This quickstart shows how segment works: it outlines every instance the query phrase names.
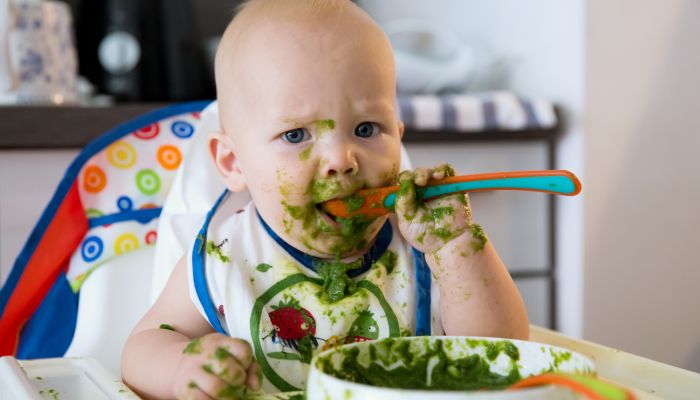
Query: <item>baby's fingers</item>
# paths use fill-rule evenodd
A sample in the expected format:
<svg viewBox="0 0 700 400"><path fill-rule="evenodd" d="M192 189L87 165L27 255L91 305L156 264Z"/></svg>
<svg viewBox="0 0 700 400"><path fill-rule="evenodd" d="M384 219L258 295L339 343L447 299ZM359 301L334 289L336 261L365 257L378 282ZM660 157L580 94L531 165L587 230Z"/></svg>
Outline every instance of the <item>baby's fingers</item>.
<svg viewBox="0 0 700 400"><path fill-rule="evenodd" d="M247 379L246 374L246 369L223 347L218 347L215 352L214 356L215 360L210 363L205 364L203 368L205 371L217 376L224 381L233 386L242 387Z"/></svg>
<svg viewBox="0 0 700 400"><path fill-rule="evenodd" d="M247 378L246 383L247 387L254 391L258 391L261 387L262 379L262 369L257 362L253 362L250 367L247 371Z"/></svg>
<svg viewBox="0 0 700 400"><path fill-rule="evenodd" d="M437 180L456 175L454 170L449 164L445 163L439 165L432 169L431 179Z"/></svg>
<svg viewBox="0 0 700 400"><path fill-rule="evenodd" d="M411 220L415 214L418 204L416 200L416 192L414 180L414 175L413 171L403 171L399 176L400 189L396 194L396 211L399 216L407 220Z"/></svg>
<svg viewBox="0 0 700 400"><path fill-rule="evenodd" d="M420 186L424 186L427 184L433 173L434 172L430 169L426 168L417 168L414 172L414 178L413 180L416 185Z"/></svg>
<svg viewBox="0 0 700 400"><path fill-rule="evenodd" d="M243 370L247 370L251 365L254 359L251 347L247 341L226 337L222 337L223 340L218 343L218 347L222 347L239 363Z"/></svg>
<svg viewBox="0 0 700 400"><path fill-rule="evenodd" d="M182 400L203 400L218 399L217 394L226 390L229 385L214 375L207 372L202 369L191 372L190 380L182 386L176 389L175 392L177 399Z"/></svg>

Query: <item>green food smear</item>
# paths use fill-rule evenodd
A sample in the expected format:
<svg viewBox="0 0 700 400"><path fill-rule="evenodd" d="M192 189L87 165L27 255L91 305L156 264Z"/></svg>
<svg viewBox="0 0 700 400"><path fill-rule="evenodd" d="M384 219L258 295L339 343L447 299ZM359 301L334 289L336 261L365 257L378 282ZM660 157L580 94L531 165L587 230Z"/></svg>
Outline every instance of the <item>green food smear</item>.
<svg viewBox="0 0 700 400"><path fill-rule="evenodd" d="M486 340L479 344L487 346L487 359L494 359L503 352L511 359L511 368L507 375L503 375L491 372L488 361L477 353L457 359L450 359L446 351L451 347L452 343L439 340L425 344L425 352L412 352L410 341L398 341L394 339L384 339L369 345L368 354L360 356L360 349L356 346L335 350L343 353L342 362L337 369L329 357L318 358L318 367L323 371L337 378L353 382L383 387L419 390L453 390L457 391L480 390L501 390L522 379L516 364L519 358L518 348L511 342L507 341L490 342Z"/></svg>
<svg viewBox="0 0 700 400"><path fill-rule="evenodd" d="M206 253L211 256L216 256L221 262L228 263L230 260L229 256L225 255L220 248L229 240L225 238L222 242L217 245L212 240L208 240L206 244Z"/></svg>
<svg viewBox="0 0 700 400"><path fill-rule="evenodd" d="M213 366L210 364L204 364L206 365L202 365L202 369L206 372L210 374L214 374Z"/></svg>
<svg viewBox="0 0 700 400"><path fill-rule="evenodd" d="M486 342L482 344L486 347L486 357L492 361L496 359L500 353L504 353L513 360L519 360L519 351L516 345L509 341L497 341L495 342Z"/></svg>
<svg viewBox="0 0 700 400"><path fill-rule="evenodd" d="M302 363L309 364L313 356L314 347L313 342L310 335L308 334L301 339L297 341L297 349L300 355Z"/></svg>
<svg viewBox="0 0 700 400"><path fill-rule="evenodd" d="M284 198L281 203L286 214L282 221L286 233L290 233L296 220L300 223L303 233L300 238L303 245L309 249L317 250L315 244L321 234L333 240L328 249L335 257L360 249L367 244L366 231L374 219L363 216L359 216L343 219L336 219L341 227L335 227L325 222L316 206L327 200L335 198L355 188L355 186L361 187L361 184L353 184L353 187L349 187L336 178L329 178L315 177L305 193L309 195L311 199L308 203L301 205L296 205L288 203L288 195L293 191L281 181L279 190ZM361 206L358 200L350 200L354 207Z"/></svg>
<svg viewBox="0 0 700 400"><path fill-rule="evenodd" d="M308 160L309 157L312 149L313 145L309 145L308 147L301 152L299 153L298 158L303 161Z"/></svg>
<svg viewBox="0 0 700 400"><path fill-rule="evenodd" d="M338 256L348 251L361 249L368 243L364 235L365 232L374 219L362 215L358 215L347 218L337 218L337 222L341 225L340 233L344 240L339 244L330 249Z"/></svg>
<svg viewBox="0 0 700 400"><path fill-rule="evenodd" d="M387 270L387 274L391 274L394 270L396 264L397 258L396 253L390 250L386 250L382 255L373 265L373 267L383 267Z"/></svg>
<svg viewBox="0 0 700 400"><path fill-rule="evenodd" d="M452 215L454 212L454 208L451 206L445 206L443 207L438 207L430 209L428 212L421 217L421 222L436 222L442 220L447 215Z"/></svg>
<svg viewBox="0 0 700 400"><path fill-rule="evenodd" d="M472 248L475 252L483 250L488 240L481 226L477 224L472 224L468 226L475 241L470 244Z"/></svg>
<svg viewBox="0 0 700 400"><path fill-rule="evenodd" d="M442 228L438 228L430 229L430 233L444 241L447 241L453 237L453 232L447 228L441 227Z"/></svg>
<svg viewBox="0 0 700 400"><path fill-rule="evenodd" d="M231 357L231 355L227 349L224 347L220 346L215 349L214 358L218 360L219 361L223 361L230 357Z"/></svg>
<svg viewBox="0 0 700 400"><path fill-rule="evenodd" d="M551 356L552 356L554 361L553 364L554 369L557 369L562 362L568 361L571 359L572 353L568 351L557 351L551 348L549 349Z"/></svg>
<svg viewBox="0 0 700 400"><path fill-rule="evenodd" d="M159 329L169 330L171 331L175 331L174 327L171 326L171 325L164 323L162 324L160 324Z"/></svg>
<svg viewBox="0 0 700 400"><path fill-rule="evenodd" d="M444 176L447 177L451 177L456 175L456 173L454 169L450 164L446 164L444 168L445 174Z"/></svg>
<svg viewBox="0 0 700 400"><path fill-rule="evenodd" d="M330 130L334 129L335 125L335 121L332 119L328 119L324 120L319 120L315 121L315 126L317 133L322 133L328 130Z"/></svg>
<svg viewBox="0 0 700 400"><path fill-rule="evenodd" d="M244 387L240 386L233 385L229 385L218 391L216 399L244 399L248 398L246 395L246 391Z"/></svg>
<svg viewBox="0 0 700 400"><path fill-rule="evenodd" d="M414 186L413 180L411 179L402 179L399 183L399 188L398 195L401 196L406 196L411 190Z"/></svg>
<svg viewBox="0 0 700 400"><path fill-rule="evenodd" d="M355 211L359 209L363 206L365 202L365 198L361 196L357 196L353 195L344 199L344 203L345 203L348 211L351 212Z"/></svg>
<svg viewBox="0 0 700 400"><path fill-rule="evenodd" d="M260 272L266 272L272 268L272 266L268 264L264 263L263 263L256 265L256 270Z"/></svg>
<svg viewBox="0 0 700 400"><path fill-rule="evenodd" d="M320 293L321 300L328 303L334 303L350 295L354 294L357 290L357 284L347 274L348 271L362 267L363 263L363 259L361 258L350 263L345 263L338 260L332 261L317 261L315 265L315 269L323 281L322 289Z"/></svg>
<svg viewBox="0 0 700 400"><path fill-rule="evenodd" d="M190 355L202 353L203 349L202 350L201 338L194 338L189 342L183 350L183 354L190 354Z"/></svg>
<svg viewBox="0 0 700 400"><path fill-rule="evenodd" d="M338 179L332 178L320 178L320 177L313 180L310 188L310 192L312 199L313 203L319 203L326 200L333 198L339 193L341 192L343 188L341 183Z"/></svg>

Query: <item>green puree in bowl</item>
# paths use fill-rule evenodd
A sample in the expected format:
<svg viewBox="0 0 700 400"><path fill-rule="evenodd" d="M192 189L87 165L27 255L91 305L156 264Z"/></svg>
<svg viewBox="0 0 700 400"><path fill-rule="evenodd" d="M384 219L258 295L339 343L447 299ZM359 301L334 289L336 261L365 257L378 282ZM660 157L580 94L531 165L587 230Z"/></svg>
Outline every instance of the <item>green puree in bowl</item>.
<svg viewBox="0 0 700 400"><path fill-rule="evenodd" d="M470 347L485 346L485 357L475 354L456 359L448 358L449 348L457 344L440 340L424 343L425 351L414 351L409 341L386 339L370 345L368 355L361 355L359 347L338 348L343 358L337 369L330 357L320 358L318 367L323 371L337 378L363 384L382 387L421 390L445 390L449 391L490 390L504 389L522 378L516 365L519 358L518 348L510 341L491 341L471 340L467 342ZM487 360L495 360L502 352L511 359L511 368L507 375L498 374L491 371Z"/></svg>

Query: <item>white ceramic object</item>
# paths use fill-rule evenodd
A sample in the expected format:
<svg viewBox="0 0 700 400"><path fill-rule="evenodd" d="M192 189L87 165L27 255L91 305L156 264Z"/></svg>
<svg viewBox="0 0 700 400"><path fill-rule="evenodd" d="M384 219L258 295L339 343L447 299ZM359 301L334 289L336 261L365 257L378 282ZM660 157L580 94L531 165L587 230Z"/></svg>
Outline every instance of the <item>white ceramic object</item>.
<svg viewBox="0 0 700 400"><path fill-rule="evenodd" d="M63 2L35 0L0 0L0 104L52 104L59 105L77 102L77 55L73 39L72 17L69 6Z"/></svg>
<svg viewBox="0 0 700 400"><path fill-rule="evenodd" d="M394 20L382 26L393 47L396 66L398 91L405 93L435 94L442 91L451 90L455 91L465 89L473 73L474 67L474 56L471 48L463 45L454 33L423 21L415 20Z"/></svg>
<svg viewBox="0 0 700 400"><path fill-rule="evenodd" d="M15 400L20 399L35 400L46 399L95 400L99 399L114 400L139 399L136 395L116 377L103 368L99 362L90 358L58 358L18 361L14 357L6 356L0 358L0 400Z"/></svg>
<svg viewBox="0 0 700 400"><path fill-rule="evenodd" d="M550 386L531 388L514 391L467 391L411 390L379 387L356 383L334 377L323 369L329 360L333 368L338 368L348 350L354 347L359 349L358 361L364 366L369 365L369 353L372 346L382 346L381 341L356 343L335 348L322 353L312 360L306 391L307 400L368 400L372 399L395 400L457 400L534 399L541 400L552 399L577 399L576 395L566 389ZM584 356L558 347L532 342L510 340L518 349L520 355L517 366L522 377L537 375L551 370L562 372L595 375L595 368L593 362ZM490 364L491 371L505 376L512 367L513 360L502 352L491 362L486 356L488 344L500 341L503 339L468 337L414 337L410 338L388 339L395 341L391 348L396 350L395 343L409 340L413 354L421 355L427 346L434 346L436 341L442 341L448 358L456 359L475 354L479 355Z"/></svg>

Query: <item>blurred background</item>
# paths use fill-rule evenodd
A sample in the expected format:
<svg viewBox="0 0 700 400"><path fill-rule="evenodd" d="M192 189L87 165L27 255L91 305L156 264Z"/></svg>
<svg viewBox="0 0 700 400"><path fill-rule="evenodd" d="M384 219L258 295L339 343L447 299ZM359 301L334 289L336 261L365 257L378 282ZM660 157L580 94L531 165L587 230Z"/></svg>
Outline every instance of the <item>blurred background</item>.
<svg viewBox="0 0 700 400"><path fill-rule="evenodd" d="M446 160L456 164L458 172L467 173L508 169L569 169L583 181L583 193L575 198L555 199L518 194L475 194L474 211L512 271L526 299L533 323L674 365L700 372L700 232L700 166L696 158L700 147L700 42L700 2L689 0L583 0L475 1L363 0L357 2L385 28L395 46L401 96L415 108L429 96L480 96L506 92L521 100L519 104L550 104L557 119L546 129L517 136L518 129L492 129L475 140L436 133L434 142L421 133L420 120L406 139L414 166ZM4 281L16 256L67 165L84 143L115 123L164 103L215 98L212 63L217 41L239 2L220 0L71 0L60 4L42 24L53 27L54 48L30 48L39 34L31 8L42 1L1 0L0 28L0 101L0 276ZM28 56L14 61L4 58L23 49L30 55L57 52L52 65ZM11 25L10 11L26 15L26 30L2 36L21 25ZM41 83L31 81L43 68L47 71ZM436 132L440 125L421 129Z"/></svg>

